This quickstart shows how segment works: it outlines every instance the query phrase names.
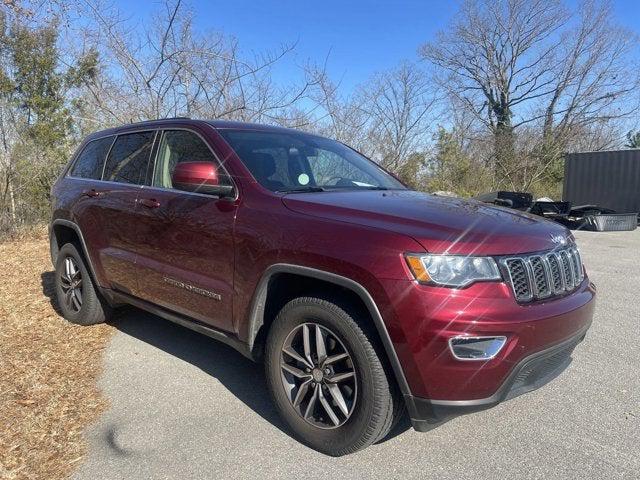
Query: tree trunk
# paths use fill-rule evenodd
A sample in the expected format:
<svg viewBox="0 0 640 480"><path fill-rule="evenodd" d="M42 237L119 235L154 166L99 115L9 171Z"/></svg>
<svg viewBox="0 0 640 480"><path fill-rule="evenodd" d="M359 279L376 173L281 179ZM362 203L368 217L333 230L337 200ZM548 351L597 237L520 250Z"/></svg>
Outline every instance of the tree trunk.
<svg viewBox="0 0 640 480"><path fill-rule="evenodd" d="M515 149L515 141L513 129L510 125L499 124L494 134L494 143L497 179L500 185L508 186L513 189L517 183L515 167L516 166Z"/></svg>
<svg viewBox="0 0 640 480"><path fill-rule="evenodd" d="M13 183L10 178L8 182L8 187L10 203L9 205L10 207L10 213L13 224L16 226L16 208L14 191L13 184Z"/></svg>

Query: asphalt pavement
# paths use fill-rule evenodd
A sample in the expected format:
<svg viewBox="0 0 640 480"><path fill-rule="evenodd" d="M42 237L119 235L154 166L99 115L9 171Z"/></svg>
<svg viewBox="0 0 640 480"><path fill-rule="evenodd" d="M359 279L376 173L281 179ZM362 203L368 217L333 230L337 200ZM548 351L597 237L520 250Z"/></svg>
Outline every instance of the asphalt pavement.
<svg viewBox="0 0 640 480"><path fill-rule="evenodd" d="M288 435L269 399L261 365L253 364L231 348L154 316L132 309L122 312L114 323L117 330L105 355L100 386L112 406L88 432L89 453L74 477L78 479L195 479L274 478L305 480L320 478L442 479L547 478L640 478L640 300L640 231L615 233L576 232L588 273L599 289L595 319L585 341L575 349L572 363L561 375L542 388L516 398L487 411L459 417L427 433L416 433L405 424L386 440L359 453L340 458L327 457L304 446Z"/></svg>

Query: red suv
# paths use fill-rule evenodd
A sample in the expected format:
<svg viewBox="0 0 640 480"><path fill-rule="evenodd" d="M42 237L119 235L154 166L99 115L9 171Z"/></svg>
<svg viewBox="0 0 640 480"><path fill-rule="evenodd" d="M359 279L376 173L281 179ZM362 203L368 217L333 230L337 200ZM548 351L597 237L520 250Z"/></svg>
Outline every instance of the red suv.
<svg viewBox="0 0 640 480"><path fill-rule="evenodd" d="M263 361L273 402L295 436L307 445L331 455L343 455L365 447L384 437L407 409L414 429L424 431L456 414L482 409L543 384L569 362L572 349L583 339L592 319L595 289L586 276L572 234L562 226L527 214L466 200L440 198L409 190L402 182L345 144L314 135L277 127L222 121L168 119L125 126L92 134L84 142L52 189L51 248L58 300L64 316L71 322L87 325L105 321L118 305L131 304L227 343L251 359Z"/></svg>

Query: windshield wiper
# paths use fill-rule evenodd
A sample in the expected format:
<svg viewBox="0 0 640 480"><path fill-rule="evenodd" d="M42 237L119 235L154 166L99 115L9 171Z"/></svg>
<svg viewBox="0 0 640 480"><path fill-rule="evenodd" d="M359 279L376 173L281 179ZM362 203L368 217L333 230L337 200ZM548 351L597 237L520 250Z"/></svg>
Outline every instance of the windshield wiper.
<svg viewBox="0 0 640 480"><path fill-rule="evenodd" d="M287 189L276 190L276 193L295 193L318 192L322 192L327 191L323 188L318 186L302 186L304 187L299 187L295 188Z"/></svg>

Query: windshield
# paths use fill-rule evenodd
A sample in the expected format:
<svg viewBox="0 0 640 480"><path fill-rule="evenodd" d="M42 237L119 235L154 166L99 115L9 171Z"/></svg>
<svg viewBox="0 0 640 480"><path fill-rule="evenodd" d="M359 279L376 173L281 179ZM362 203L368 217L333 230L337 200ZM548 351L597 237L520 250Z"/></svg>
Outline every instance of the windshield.
<svg viewBox="0 0 640 480"><path fill-rule="evenodd" d="M270 190L278 192L319 191L334 189L351 189L355 190L376 189L406 189L402 184L371 161L344 145L336 141L303 133L288 133L225 129L220 129L219 132L231 146L259 183Z"/></svg>

